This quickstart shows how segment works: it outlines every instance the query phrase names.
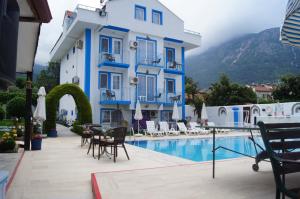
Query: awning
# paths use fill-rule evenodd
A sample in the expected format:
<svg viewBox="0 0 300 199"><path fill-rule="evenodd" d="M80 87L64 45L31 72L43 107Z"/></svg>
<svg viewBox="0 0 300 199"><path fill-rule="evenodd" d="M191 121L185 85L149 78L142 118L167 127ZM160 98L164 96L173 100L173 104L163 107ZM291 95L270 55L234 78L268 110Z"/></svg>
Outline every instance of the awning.
<svg viewBox="0 0 300 199"><path fill-rule="evenodd" d="M32 72L33 68L36 51L37 49L41 23L48 23L52 18L47 0L1 0L0 3L0 88L4 88L15 81L16 72L26 73L24 72Z"/></svg>
<svg viewBox="0 0 300 199"><path fill-rule="evenodd" d="M287 5L286 15L284 21L284 23L281 29L281 39L282 43L298 47L300 47L300 0L289 0L288 4Z"/></svg>

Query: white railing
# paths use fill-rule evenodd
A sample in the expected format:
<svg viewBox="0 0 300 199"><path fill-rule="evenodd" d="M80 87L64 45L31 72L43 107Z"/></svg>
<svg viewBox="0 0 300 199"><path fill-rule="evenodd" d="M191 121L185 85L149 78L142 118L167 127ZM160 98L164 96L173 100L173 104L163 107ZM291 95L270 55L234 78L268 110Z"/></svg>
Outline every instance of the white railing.
<svg viewBox="0 0 300 199"><path fill-rule="evenodd" d="M184 32L196 35L200 36L202 35L198 32L185 29L184 28Z"/></svg>
<svg viewBox="0 0 300 199"><path fill-rule="evenodd" d="M101 9L99 8L94 7L81 4L79 4L77 5L75 10L80 9L82 9L92 11L96 11L97 9Z"/></svg>

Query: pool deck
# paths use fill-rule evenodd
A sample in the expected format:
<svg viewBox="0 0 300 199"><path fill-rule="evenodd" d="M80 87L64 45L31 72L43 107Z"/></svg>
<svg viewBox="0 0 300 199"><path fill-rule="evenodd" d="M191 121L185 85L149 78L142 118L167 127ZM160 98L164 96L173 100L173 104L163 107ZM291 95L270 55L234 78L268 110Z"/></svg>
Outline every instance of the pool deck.
<svg viewBox="0 0 300 199"><path fill-rule="evenodd" d="M43 150L26 152L25 153L15 177L7 194L7 199L90 199L95 198L92 191L91 174L94 173L96 178L97 186L103 199L125 198L224 198L224 196L228 198L274 198L274 182L269 163L263 163L262 171L257 173L253 172L251 168L253 160L249 159L240 159L217 162L216 179L211 179L212 167L211 162L203 163L198 163L129 145L126 145L130 158L128 161L124 153L120 148L118 160L115 164L111 159L104 157L98 160L86 154L88 146L80 147L80 137L70 133L68 129L58 125L58 130L60 137L52 139L48 138L43 140ZM295 179L299 179L299 175L293 177L287 181L295 183ZM161 138L146 138L149 139L163 139ZM185 138L188 136L181 136ZM173 137L177 139L180 137Z"/></svg>

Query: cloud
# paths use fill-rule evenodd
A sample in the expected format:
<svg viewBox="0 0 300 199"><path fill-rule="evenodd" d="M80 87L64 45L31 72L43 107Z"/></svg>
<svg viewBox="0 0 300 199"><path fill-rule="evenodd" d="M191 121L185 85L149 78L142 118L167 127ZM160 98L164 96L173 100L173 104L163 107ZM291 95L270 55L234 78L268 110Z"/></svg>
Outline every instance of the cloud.
<svg viewBox="0 0 300 199"><path fill-rule="evenodd" d="M185 21L185 27L187 28L201 33L202 37L202 51L212 46L216 45L233 38L244 34L258 32L271 27L279 27L282 23L284 17L286 5L288 0L183 0L162 0L160 1L181 18ZM61 1L57 0L48 0L53 17L53 20L48 24L43 24L41 32L38 50L36 58L36 63L46 64L49 60L49 53L59 36L62 30L62 23L65 10L73 10L78 3L84 4L95 7L99 5L99 0L65 0Z"/></svg>

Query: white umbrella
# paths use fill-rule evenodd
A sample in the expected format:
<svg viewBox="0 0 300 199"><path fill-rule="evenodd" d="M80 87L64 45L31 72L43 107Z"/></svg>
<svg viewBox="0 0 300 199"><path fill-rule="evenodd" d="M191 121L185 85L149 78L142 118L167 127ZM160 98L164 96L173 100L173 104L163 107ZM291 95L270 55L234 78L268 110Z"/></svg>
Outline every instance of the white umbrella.
<svg viewBox="0 0 300 199"><path fill-rule="evenodd" d="M177 122L180 118L179 117L179 113L177 103L175 100L174 104L172 116L172 119L176 121Z"/></svg>
<svg viewBox="0 0 300 199"><path fill-rule="evenodd" d="M206 122L208 119L207 112L205 103L203 103L201 113L201 117L202 123L203 121L206 126Z"/></svg>
<svg viewBox="0 0 300 199"><path fill-rule="evenodd" d="M39 96L37 100L37 106L33 115L33 116L37 121L42 122L46 120L46 109L45 100L46 92L44 87L40 87L39 91L38 92L38 96Z"/></svg>
<svg viewBox="0 0 300 199"><path fill-rule="evenodd" d="M143 119L143 117L140 104L139 99L136 104L136 108L135 112L134 119L138 121L138 134L136 135L140 135L139 130L139 121Z"/></svg>
<svg viewBox="0 0 300 199"><path fill-rule="evenodd" d="M300 36L299 38L300 30L300 0L289 0L288 3L286 11L286 13L283 25L282 25L280 38L282 42L282 43L298 47L300 47Z"/></svg>

